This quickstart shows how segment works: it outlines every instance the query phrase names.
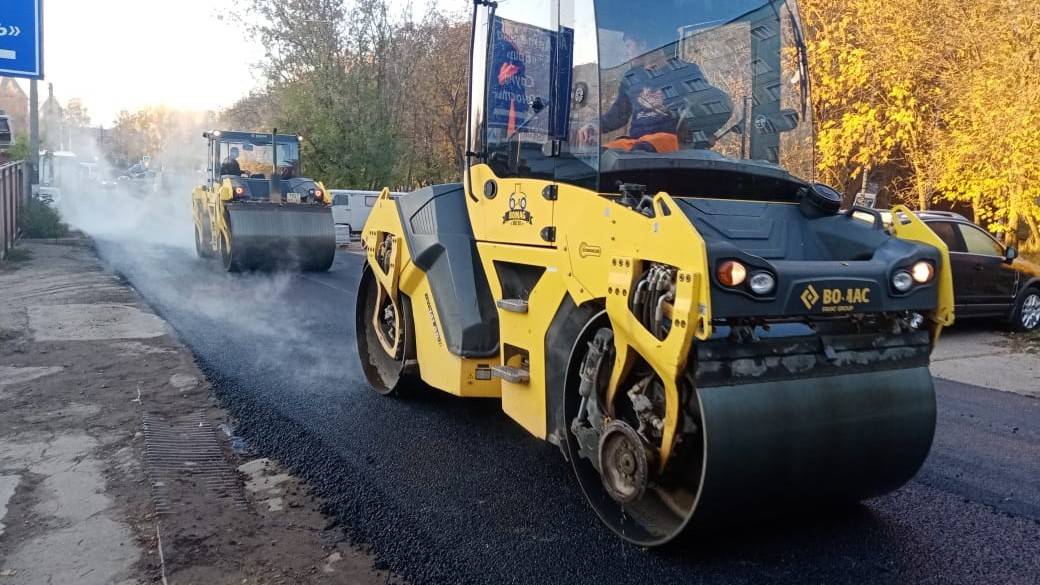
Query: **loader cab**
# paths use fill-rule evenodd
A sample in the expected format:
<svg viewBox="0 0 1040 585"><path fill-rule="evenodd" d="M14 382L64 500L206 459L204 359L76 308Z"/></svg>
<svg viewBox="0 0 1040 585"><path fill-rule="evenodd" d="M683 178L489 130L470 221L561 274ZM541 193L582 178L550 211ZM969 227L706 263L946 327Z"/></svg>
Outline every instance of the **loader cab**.
<svg viewBox="0 0 1040 585"><path fill-rule="evenodd" d="M209 141L207 160L208 181L211 189L219 186L224 177L221 173L222 164L230 155L233 149L238 153L238 163L242 173L236 179L247 186L246 192L251 198L266 199L269 194L271 174L287 178L299 176L300 147L300 137L296 135L277 135L272 138L272 134L222 131L213 131L203 134Z"/></svg>
<svg viewBox="0 0 1040 585"><path fill-rule="evenodd" d="M675 196L702 196L745 199L792 200L813 171L813 140L806 60L798 13L793 0L664 0L651 5L625 0L504 0L497 3L475 3L468 136L469 166L468 187L473 200L497 196L473 170L487 167L505 188L509 178L526 178L575 185L606 194L617 193L619 183L645 184L647 193L666 191ZM529 214L552 217L552 205L537 194L524 193ZM512 197L516 191L507 186L501 196Z"/></svg>

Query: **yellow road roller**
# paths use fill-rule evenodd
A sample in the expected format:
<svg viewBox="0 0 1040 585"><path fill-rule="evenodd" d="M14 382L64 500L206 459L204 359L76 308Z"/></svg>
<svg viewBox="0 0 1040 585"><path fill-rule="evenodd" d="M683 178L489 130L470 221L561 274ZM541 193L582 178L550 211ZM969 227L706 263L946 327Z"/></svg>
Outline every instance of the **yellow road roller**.
<svg viewBox="0 0 1040 585"><path fill-rule="evenodd" d="M323 185L315 180L299 176L301 137L294 135L222 131L213 131L202 134L208 140L207 161L208 175L206 184L196 187L192 197L196 250L200 258L218 257L226 271L283 269L311 271L326 271L332 266L335 253L335 231L329 197Z"/></svg>
<svg viewBox="0 0 1040 585"><path fill-rule="evenodd" d="M890 227L874 209L843 208L841 194L813 181L813 135L805 48L796 4L783 0L668 0L639 4L618 0L474 3L467 155L463 184L433 186L399 197L383 191L363 231L367 257L355 309L358 349L369 383L383 395L424 384L456 396L496 398L505 413L535 437L560 446L594 512L620 537L643 546L661 545L681 534L746 514L798 504L855 501L892 491L914 477L930 449L937 417L929 357L943 327L953 323L951 271L946 247L912 212L897 207Z"/></svg>

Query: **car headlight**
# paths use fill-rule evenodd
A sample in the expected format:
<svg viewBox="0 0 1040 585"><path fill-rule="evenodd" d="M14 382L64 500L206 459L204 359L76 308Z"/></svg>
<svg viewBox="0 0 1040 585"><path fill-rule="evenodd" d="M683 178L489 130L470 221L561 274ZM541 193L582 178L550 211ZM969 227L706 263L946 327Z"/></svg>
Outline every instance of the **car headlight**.
<svg viewBox="0 0 1040 585"><path fill-rule="evenodd" d="M750 277L749 282L749 287L755 294L764 296L773 292L776 286L776 281L772 274L765 272L757 272Z"/></svg>
<svg viewBox="0 0 1040 585"><path fill-rule="evenodd" d="M935 271L934 267L930 262L924 261L919 261L912 266L911 273L912 277L915 282L919 284L925 284L933 279Z"/></svg>
<svg viewBox="0 0 1040 585"><path fill-rule="evenodd" d="M913 285L914 280L910 272L903 270L895 272L892 278L892 284L897 292L904 293L910 290Z"/></svg>

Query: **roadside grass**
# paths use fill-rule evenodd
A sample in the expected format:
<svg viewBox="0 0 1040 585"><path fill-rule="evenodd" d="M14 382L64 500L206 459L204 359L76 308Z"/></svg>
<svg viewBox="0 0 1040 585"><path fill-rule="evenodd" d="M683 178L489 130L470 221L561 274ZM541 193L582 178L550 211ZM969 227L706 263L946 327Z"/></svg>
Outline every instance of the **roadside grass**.
<svg viewBox="0 0 1040 585"><path fill-rule="evenodd" d="M59 214L49 203L35 198L30 198L22 209L19 218L19 226L24 236L30 238L52 239L65 237L69 231L68 226L62 222Z"/></svg>
<svg viewBox="0 0 1040 585"><path fill-rule="evenodd" d="M32 253L24 248L14 247L7 253L6 261L12 263L20 263L28 261L32 258Z"/></svg>
<svg viewBox="0 0 1040 585"><path fill-rule="evenodd" d="M13 247L8 252L6 257L0 261L0 274L7 272L12 272L18 270L20 266L28 261L32 259L32 253L27 249L19 247ZM0 342L4 339L0 336Z"/></svg>

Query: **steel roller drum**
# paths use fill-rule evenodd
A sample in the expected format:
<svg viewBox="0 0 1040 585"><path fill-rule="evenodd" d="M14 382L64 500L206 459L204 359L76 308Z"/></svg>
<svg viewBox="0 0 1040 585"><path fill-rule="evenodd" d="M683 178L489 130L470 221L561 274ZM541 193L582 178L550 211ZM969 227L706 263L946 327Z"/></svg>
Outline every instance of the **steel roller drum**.
<svg viewBox="0 0 1040 585"><path fill-rule="evenodd" d="M914 476L928 455L935 430L936 408L932 379L928 367L916 367L713 387L698 388L686 415L698 419L697 437L686 437L668 476L651 487L640 501L622 507L607 495L594 468L575 460L575 468L588 499L605 523L625 539L646 546L668 543L686 530L695 533L705 526L715 526L752 515L773 513L793 504L819 504L857 501L896 490Z"/></svg>
<svg viewBox="0 0 1040 585"><path fill-rule="evenodd" d="M325 271L331 267L336 249L334 224L330 207L304 204L281 204L261 202L240 202L227 205L231 229L231 242L230 251L224 259L227 270L265 270L278 269L312 271Z"/></svg>

